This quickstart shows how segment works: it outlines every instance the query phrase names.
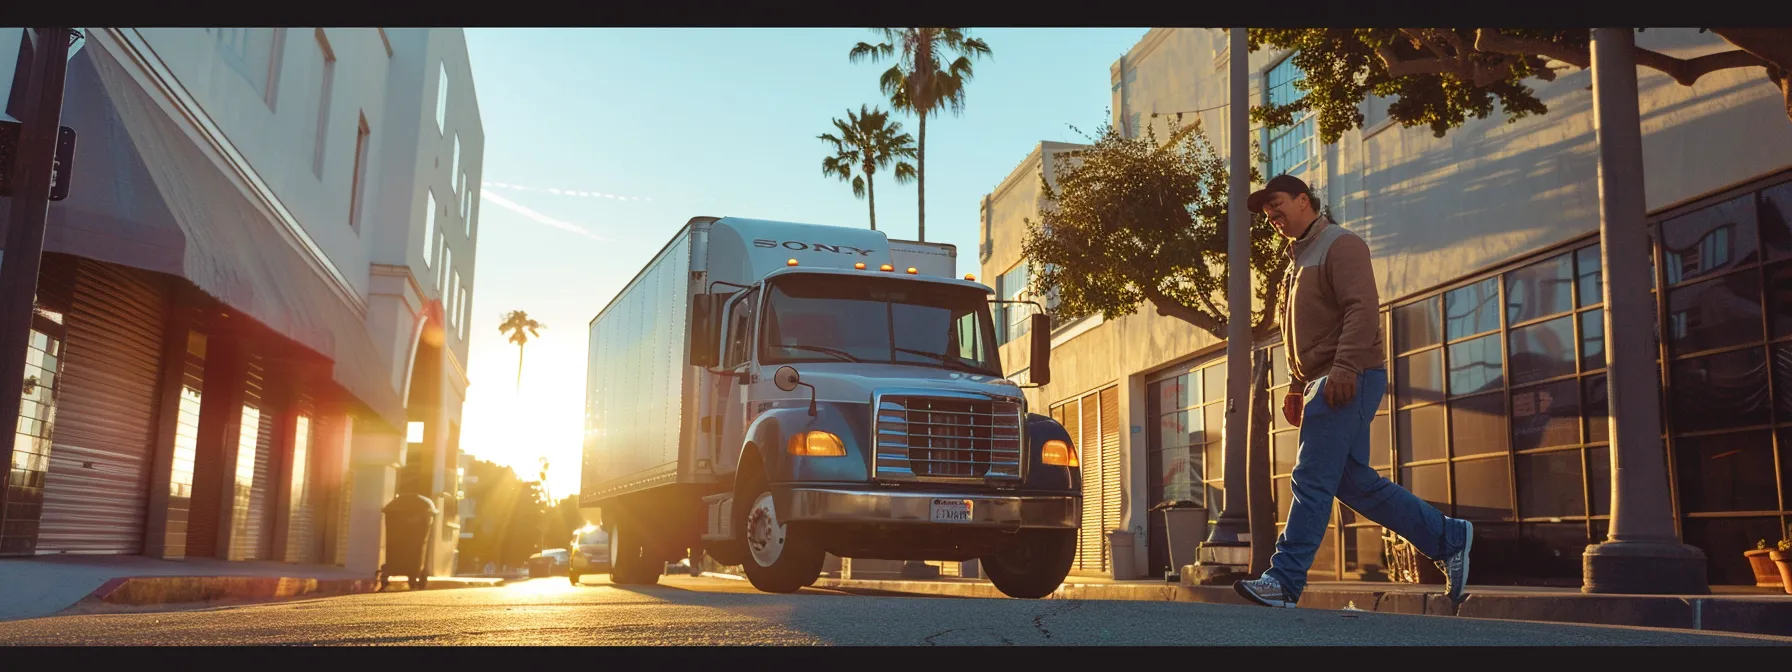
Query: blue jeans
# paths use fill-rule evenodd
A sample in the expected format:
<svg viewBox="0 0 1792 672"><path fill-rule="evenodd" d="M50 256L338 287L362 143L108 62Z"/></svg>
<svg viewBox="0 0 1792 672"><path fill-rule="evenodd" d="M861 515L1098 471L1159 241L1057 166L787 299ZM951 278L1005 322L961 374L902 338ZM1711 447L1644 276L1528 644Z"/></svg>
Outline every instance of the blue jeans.
<svg viewBox="0 0 1792 672"><path fill-rule="evenodd" d="M1334 497L1362 516L1406 538L1420 552L1434 560L1447 558L1465 545L1463 524L1446 524L1447 518L1436 508L1380 474L1369 465L1372 421L1388 386L1386 368L1372 368L1358 375L1356 393L1350 402L1336 408L1329 405L1324 394L1326 376L1310 382L1305 391L1297 462L1292 474L1292 499L1286 527L1280 536L1267 575L1276 579L1292 598L1298 599L1305 587L1307 573L1330 520Z"/></svg>

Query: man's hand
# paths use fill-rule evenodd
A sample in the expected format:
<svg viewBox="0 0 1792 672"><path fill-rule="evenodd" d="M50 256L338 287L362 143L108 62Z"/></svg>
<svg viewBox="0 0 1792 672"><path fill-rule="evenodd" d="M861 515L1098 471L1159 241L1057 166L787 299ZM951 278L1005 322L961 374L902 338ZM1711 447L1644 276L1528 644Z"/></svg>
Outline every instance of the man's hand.
<svg viewBox="0 0 1792 672"><path fill-rule="evenodd" d="M1326 398L1330 407L1335 408L1342 406L1350 402L1354 397L1356 392L1354 379L1349 377L1328 376L1324 384Z"/></svg>
<svg viewBox="0 0 1792 672"><path fill-rule="evenodd" d="M1285 418L1291 425L1296 427L1300 426L1304 407L1302 394L1295 392L1290 392L1285 395L1283 407L1283 411Z"/></svg>

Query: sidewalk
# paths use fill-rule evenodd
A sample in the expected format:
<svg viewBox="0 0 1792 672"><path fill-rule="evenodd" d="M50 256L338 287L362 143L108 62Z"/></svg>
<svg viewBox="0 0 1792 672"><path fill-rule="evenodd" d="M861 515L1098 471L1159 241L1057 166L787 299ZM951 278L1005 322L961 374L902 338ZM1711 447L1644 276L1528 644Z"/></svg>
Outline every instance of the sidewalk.
<svg viewBox="0 0 1792 672"><path fill-rule="evenodd" d="M1440 585L1351 582L1313 582L1305 591L1300 608L1497 619L1650 627L1792 636L1792 596L1782 590L1737 586L1712 586L1713 594L1698 596L1628 595L1590 595L1573 588L1470 585L1465 601L1453 607ZM1124 581L1072 575L1049 599L1167 601L1256 606L1238 595L1230 585L1208 586L1182 585L1153 580ZM968 579L907 580L862 580L821 578L813 586L853 592L952 597L1007 598L987 581Z"/></svg>
<svg viewBox="0 0 1792 672"><path fill-rule="evenodd" d="M0 621L45 617L68 611L89 612L150 605L207 602L236 602L307 596L323 596L373 592L379 587L372 576L335 566L303 565L275 562L229 562L215 559L161 560L139 556L66 555L0 559ZM503 585L504 578L430 577L427 590ZM407 582L395 579L387 590L409 590Z"/></svg>

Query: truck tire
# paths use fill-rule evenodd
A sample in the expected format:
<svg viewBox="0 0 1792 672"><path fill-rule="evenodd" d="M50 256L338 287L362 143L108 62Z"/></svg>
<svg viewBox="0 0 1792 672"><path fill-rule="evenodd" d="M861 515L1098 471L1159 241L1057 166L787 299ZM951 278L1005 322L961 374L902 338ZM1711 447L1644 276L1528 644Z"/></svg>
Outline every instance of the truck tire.
<svg viewBox="0 0 1792 672"><path fill-rule="evenodd" d="M655 558L651 557L645 545L640 542L638 532L630 525L618 523L611 534L609 546L611 554L611 582L618 585L652 585L657 584L661 571Z"/></svg>
<svg viewBox="0 0 1792 672"><path fill-rule="evenodd" d="M790 525L779 521L771 493L762 476L754 475L742 490L744 506L740 508L738 529L746 545L746 556L742 564L750 583L759 591L771 593L791 593L814 583L819 576L825 559L825 553L814 537L800 525Z"/></svg>
<svg viewBox="0 0 1792 672"><path fill-rule="evenodd" d="M1050 595L1063 583L1074 561L1077 529L1024 529L1019 531L1013 544L997 554L980 558L982 568L997 589L1010 597L1022 599L1038 599Z"/></svg>

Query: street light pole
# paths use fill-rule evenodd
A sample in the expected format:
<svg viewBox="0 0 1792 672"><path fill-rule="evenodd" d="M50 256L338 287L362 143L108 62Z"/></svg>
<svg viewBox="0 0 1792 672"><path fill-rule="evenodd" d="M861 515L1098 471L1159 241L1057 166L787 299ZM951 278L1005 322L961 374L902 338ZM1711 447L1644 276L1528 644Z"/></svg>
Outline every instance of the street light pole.
<svg viewBox="0 0 1792 672"><path fill-rule="evenodd" d="M14 467L14 438L20 414L31 328L35 311L36 290L52 186L69 49L74 32L70 27L35 28L27 37L34 42L21 112L21 131L13 165L8 168L12 187L8 229L0 259L0 429L0 507L0 522L5 518L4 509L14 485L10 480Z"/></svg>
<svg viewBox="0 0 1792 672"><path fill-rule="evenodd" d="M1230 161L1228 223L1228 257L1227 378L1223 439L1223 507L1206 541L1198 549L1200 564L1212 568L1200 573L1207 581L1227 581L1231 575L1248 571L1250 544L1272 542L1251 537L1247 508L1247 460L1251 342L1250 243L1249 237L1250 215L1246 204L1249 193L1248 111L1248 46L1245 27L1229 30L1230 108L1228 123Z"/></svg>
<svg viewBox="0 0 1792 672"><path fill-rule="evenodd" d="M1652 254L1647 230L1634 31L1628 28L1601 28L1593 31L1592 76L1598 168L1604 311L1609 409L1611 512L1608 540L1588 546L1583 557L1583 593L1708 594L1705 554L1697 548L1681 544L1674 530L1660 410L1662 386L1654 361L1660 354L1652 342L1655 297L1640 289L1651 284L1645 255Z"/></svg>

